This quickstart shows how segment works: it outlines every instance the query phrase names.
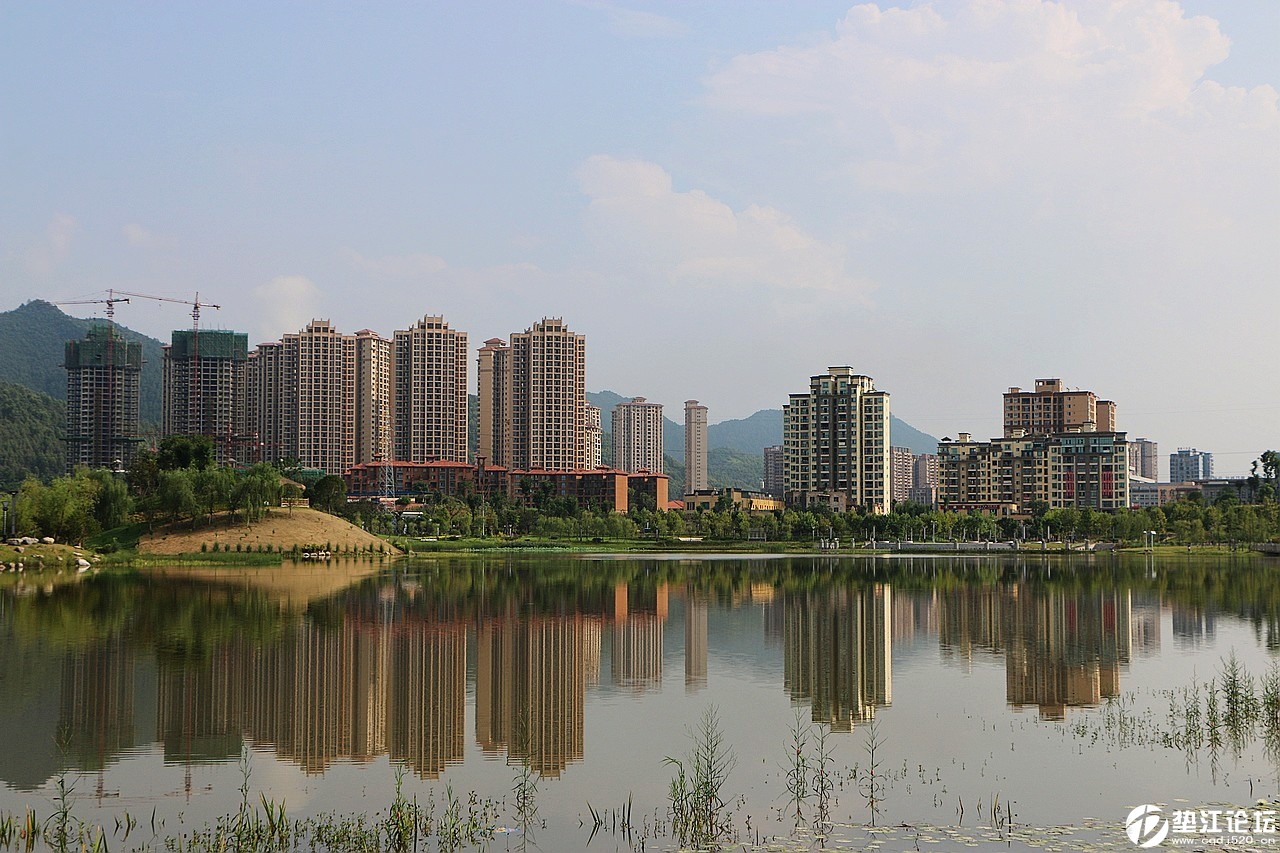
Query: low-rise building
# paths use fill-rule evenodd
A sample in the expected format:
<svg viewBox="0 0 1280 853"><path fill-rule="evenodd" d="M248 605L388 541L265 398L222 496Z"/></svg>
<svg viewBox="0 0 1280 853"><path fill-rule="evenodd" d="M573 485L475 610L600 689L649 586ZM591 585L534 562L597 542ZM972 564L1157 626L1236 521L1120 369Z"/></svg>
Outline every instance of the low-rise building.
<svg viewBox="0 0 1280 853"><path fill-rule="evenodd" d="M728 488L699 490L684 496L684 507L686 511L713 510L720 506L727 506L737 510L752 513L759 513L779 511L785 508L785 500L764 493L729 487Z"/></svg>

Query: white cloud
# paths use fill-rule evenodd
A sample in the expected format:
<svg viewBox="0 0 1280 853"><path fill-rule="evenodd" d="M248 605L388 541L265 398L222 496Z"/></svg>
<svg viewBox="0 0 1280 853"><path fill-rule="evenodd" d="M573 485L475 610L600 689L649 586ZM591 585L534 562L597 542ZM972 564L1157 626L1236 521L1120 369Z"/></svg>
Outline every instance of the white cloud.
<svg viewBox="0 0 1280 853"><path fill-rule="evenodd" d="M820 128L814 138L833 141L846 173L867 190L926 194L1018 184L1034 193L1048 188L1085 201L1099 188L1109 195L1160 188L1197 207L1218 178L1205 172L1250 170L1270 185L1229 202L1263 205L1272 201L1280 159L1274 156L1280 137L1276 90L1267 84L1249 90L1225 88L1205 78L1210 68L1226 58L1230 42L1209 17L1186 17L1177 4L1163 0L1053 3L1046 0L976 1L903 9L854 6L825 41L738 56L707 80L707 103L720 109L764 117L807 117ZM1214 163L1225 153L1232 163Z"/></svg>
<svg viewBox="0 0 1280 853"><path fill-rule="evenodd" d="M302 275L278 276L255 289L253 295L258 307L256 314L258 323L258 333L262 340L277 339L282 333L293 332L302 328L312 319L316 317L321 300L321 290L309 279Z"/></svg>
<svg viewBox="0 0 1280 853"><path fill-rule="evenodd" d="M811 236L777 209L753 204L739 211L700 190L675 191L670 174L654 163L599 155L589 158L577 171L580 188L589 198L586 227L597 247L605 252L604 263L626 269L638 277L660 277L672 284L774 290L838 291L854 295L864 295L870 285L847 273L842 249Z"/></svg>
<svg viewBox="0 0 1280 853"><path fill-rule="evenodd" d="M55 215L46 227L44 237L28 247L25 258L27 271L34 276L49 276L67 260L71 250L72 239L79 227L76 218L63 212Z"/></svg>
<svg viewBox="0 0 1280 853"><path fill-rule="evenodd" d="M149 247L155 245L157 239L155 234L152 231L141 225L136 223L125 224L122 230L123 235L130 246L141 248Z"/></svg>
<svg viewBox="0 0 1280 853"><path fill-rule="evenodd" d="M350 248L344 248L341 253L343 258L352 269L381 278L394 279L417 279L429 277L446 269L448 265L445 260L432 254L420 253L370 258Z"/></svg>

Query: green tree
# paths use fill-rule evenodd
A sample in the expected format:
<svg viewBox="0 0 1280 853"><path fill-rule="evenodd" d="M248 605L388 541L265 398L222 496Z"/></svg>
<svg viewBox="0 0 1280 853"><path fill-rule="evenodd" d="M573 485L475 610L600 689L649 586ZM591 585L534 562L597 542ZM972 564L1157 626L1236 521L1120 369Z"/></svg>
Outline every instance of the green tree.
<svg viewBox="0 0 1280 853"><path fill-rule="evenodd" d="M335 475L328 475L323 477L308 489L308 496L312 506L333 514L339 505L345 502L346 490L344 479Z"/></svg>
<svg viewBox="0 0 1280 853"><path fill-rule="evenodd" d="M212 441L208 436L170 435L161 440L156 456L158 467L163 470L170 470L190 468L205 469L214 463L214 450Z"/></svg>

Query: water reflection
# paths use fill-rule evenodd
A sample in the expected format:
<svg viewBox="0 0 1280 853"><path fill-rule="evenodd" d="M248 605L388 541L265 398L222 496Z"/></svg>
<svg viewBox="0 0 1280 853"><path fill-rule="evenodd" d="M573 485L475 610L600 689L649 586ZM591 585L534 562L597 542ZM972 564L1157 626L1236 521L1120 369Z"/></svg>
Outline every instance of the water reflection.
<svg viewBox="0 0 1280 853"><path fill-rule="evenodd" d="M928 652L948 668L1003 665L1005 702L1055 720L1118 695L1134 657L1159 654L1165 616L1177 644L1211 641L1217 614L1235 611L1251 620L1262 641L1273 644L1280 591L1273 573L1249 563L1219 582L1194 565L1151 575L1139 565L1063 568L994 560L831 561L797 560L691 562L455 559L334 585L313 582L307 595L251 579L108 577L24 598L0 596L0 727L14 734L0 750L0 777L18 788L36 787L65 767L101 770L121 755L157 742L169 763L234 762L245 745L267 746L308 773L322 774L336 761L364 762L386 755L431 780L465 759L469 708L478 750L555 778L584 758L586 719L595 692L636 701L663 691L669 655L686 691L714 693L714 673L733 666L755 666L816 721L846 733L893 704L894 655ZM731 648L734 663L714 659Z"/></svg>

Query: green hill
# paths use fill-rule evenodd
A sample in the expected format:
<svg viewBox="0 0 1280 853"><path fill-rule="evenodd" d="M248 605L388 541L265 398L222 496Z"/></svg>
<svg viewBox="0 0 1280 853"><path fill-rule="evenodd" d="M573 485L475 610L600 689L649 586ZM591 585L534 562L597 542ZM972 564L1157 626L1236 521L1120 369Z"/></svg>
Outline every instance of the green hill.
<svg viewBox="0 0 1280 853"><path fill-rule="evenodd" d="M63 473L65 465L65 450L60 438L65 428L65 405L49 396L9 382L0 382L0 491L12 491L28 476L33 475L46 480Z"/></svg>
<svg viewBox="0 0 1280 853"><path fill-rule="evenodd" d="M7 312L0 312L0 379L47 395L62 402L66 399L65 342L83 337L91 326L106 321L74 318L47 301L33 300ZM141 377L140 418L145 423L158 424L161 419L161 376L162 342L117 324L116 329L128 339L142 342L144 360Z"/></svg>

